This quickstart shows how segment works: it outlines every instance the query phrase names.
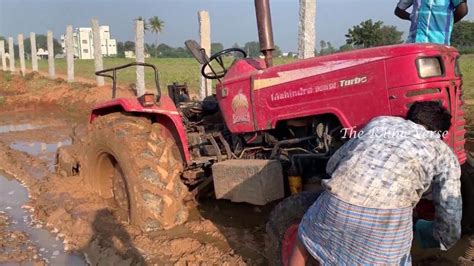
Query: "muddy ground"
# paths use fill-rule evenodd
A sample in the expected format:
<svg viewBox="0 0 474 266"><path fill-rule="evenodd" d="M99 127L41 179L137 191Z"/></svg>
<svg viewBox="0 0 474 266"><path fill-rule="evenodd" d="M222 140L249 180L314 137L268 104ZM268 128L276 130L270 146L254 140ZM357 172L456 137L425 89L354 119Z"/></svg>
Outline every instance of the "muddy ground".
<svg viewBox="0 0 474 266"><path fill-rule="evenodd" d="M0 191L2 199L0 206L0 262L64 265L105 264L111 265L150 264L189 264L260 265L266 262L264 254L265 220L272 207L259 208L244 204L231 204L227 201L205 200L199 204L192 204L190 222L169 231L143 235L138 228L119 222L115 215L97 195L90 193L79 177L65 177L55 174L54 163L57 148L71 143L73 134L81 134L87 126L88 113L93 104L110 99L110 86L98 87L80 83L68 84L61 80L44 79L37 74L28 74L25 78L0 72ZM465 242L449 254L436 252L427 253L415 250L415 262L424 262L431 264L434 256L445 256L438 262L450 264L462 253ZM474 122L471 123L468 147L474 152ZM119 95L130 96L132 91L120 88Z"/></svg>

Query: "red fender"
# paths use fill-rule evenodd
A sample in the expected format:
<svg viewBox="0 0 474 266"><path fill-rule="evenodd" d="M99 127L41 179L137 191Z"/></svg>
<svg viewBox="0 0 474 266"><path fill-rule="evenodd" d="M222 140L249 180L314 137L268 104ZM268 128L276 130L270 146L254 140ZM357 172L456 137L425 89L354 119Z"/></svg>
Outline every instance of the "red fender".
<svg viewBox="0 0 474 266"><path fill-rule="evenodd" d="M191 157L187 148L188 145L185 131L181 117L170 97L162 96L158 105L144 108L136 98L118 98L95 106L91 114L89 120L91 124L98 116L101 116L116 112L124 112L133 113L139 116L142 114L152 115L156 121L163 124L174 132L175 136L178 140L178 145L180 145L182 154L187 164L191 164Z"/></svg>

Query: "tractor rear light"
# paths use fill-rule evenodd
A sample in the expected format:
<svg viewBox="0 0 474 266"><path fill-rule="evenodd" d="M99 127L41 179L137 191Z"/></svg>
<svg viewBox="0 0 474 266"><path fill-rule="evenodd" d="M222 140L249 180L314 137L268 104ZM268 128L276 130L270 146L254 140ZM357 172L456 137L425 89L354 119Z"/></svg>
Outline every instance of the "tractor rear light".
<svg viewBox="0 0 474 266"><path fill-rule="evenodd" d="M152 106L156 104L156 96L154 94L150 93L145 93L145 94L139 97L138 100L142 106L147 107L148 107Z"/></svg>
<svg viewBox="0 0 474 266"><path fill-rule="evenodd" d="M428 57L424 58L419 58L416 60L416 64L418 72L420 78L428 78L441 76L444 74L443 71L443 66L439 57Z"/></svg>

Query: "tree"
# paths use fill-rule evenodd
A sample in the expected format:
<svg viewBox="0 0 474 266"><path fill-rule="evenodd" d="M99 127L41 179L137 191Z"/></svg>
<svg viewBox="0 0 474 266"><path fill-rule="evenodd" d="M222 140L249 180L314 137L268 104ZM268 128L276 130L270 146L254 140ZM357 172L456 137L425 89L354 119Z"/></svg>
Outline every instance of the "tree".
<svg viewBox="0 0 474 266"><path fill-rule="evenodd" d="M273 56L276 57L281 57L283 53L282 52L281 48L279 46L275 45L275 48L273 52Z"/></svg>
<svg viewBox="0 0 474 266"><path fill-rule="evenodd" d="M346 36L346 43L354 46L358 48L365 48L386 45L401 43L403 39L401 39L403 32L398 31L395 26L384 26L382 21L374 22L370 19L360 23L360 24L352 27L345 36Z"/></svg>
<svg viewBox="0 0 474 266"><path fill-rule="evenodd" d="M381 42L377 45L388 45L399 44L403 42L402 38L403 32L397 30L396 26L391 26L385 25L380 29L380 33L382 37Z"/></svg>
<svg viewBox="0 0 474 266"><path fill-rule="evenodd" d="M321 49L319 54L322 55L327 55L335 53L337 50L332 46L331 42L326 42L323 40L320 41Z"/></svg>
<svg viewBox="0 0 474 266"><path fill-rule="evenodd" d="M323 40L320 41L320 46L321 50L324 50L325 49L327 44L325 44L327 43Z"/></svg>
<svg viewBox="0 0 474 266"><path fill-rule="evenodd" d="M245 50L245 49L244 47L240 47L238 43L233 43L235 44L231 47L234 48L239 48L243 50ZM234 53L234 57L235 59L240 58L242 58L242 54L240 53Z"/></svg>
<svg viewBox="0 0 474 266"><path fill-rule="evenodd" d="M42 48L43 50L47 51L47 37L48 36L39 34L37 35L36 36L36 48L38 49ZM57 39L53 38L54 54L61 54L63 53L61 45ZM27 54L31 54L31 42L29 36L28 38L24 39L24 45L25 53Z"/></svg>
<svg viewBox="0 0 474 266"><path fill-rule="evenodd" d="M259 57L261 53L260 50L260 46L258 42L254 41L250 42L247 42L244 46L243 50L246 52L248 57Z"/></svg>
<svg viewBox="0 0 474 266"><path fill-rule="evenodd" d="M124 56L125 58L125 54L124 51L125 53L124 43L122 42L117 42L117 57L123 58Z"/></svg>
<svg viewBox="0 0 474 266"><path fill-rule="evenodd" d="M135 42L131 41L126 41L124 44L124 51L133 51L134 53L135 49Z"/></svg>
<svg viewBox="0 0 474 266"><path fill-rule="evenodd" d="M156 43L155 41L156 47L158 44L158 37L159 33L161 33L164 27L164 21L160 20L157 16L154 16L148 20L149 25L149 29L151 32L156 34Z"/></svg>
<svg viewBox="0 0 474 266"><path fill-rule="evenodd" d="M211 43L211 55L221 51L224 50L224 47L222 43Z"/></svg>
<svg viewBox="0 0 474 266"><path fill-rule="evenodd" d="M460 21L454 25L453 31L451 37L451 44L456 47L463 48L470 48L474 47L474 21Z"/></svg>
<svg viewBox="0 0 474 266"><path fill-rule="evenodd" d="M342 52L354 50L354 47L350 44L345 44L341 46L340 45L339 51Z"/></svg>

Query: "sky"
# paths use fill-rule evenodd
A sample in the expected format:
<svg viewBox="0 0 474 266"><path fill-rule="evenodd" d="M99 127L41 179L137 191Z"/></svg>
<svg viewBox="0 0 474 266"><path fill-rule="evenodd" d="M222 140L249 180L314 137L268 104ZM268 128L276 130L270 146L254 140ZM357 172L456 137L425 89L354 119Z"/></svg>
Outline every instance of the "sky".
<svg viewBox="0 0 474 266"><path fill-rule="evenodd" d="M197 11L202 10L208 10L211 21L211 42L221 42L226 47L231 47L235 42L242 46L246 41L258 41L254 4L254 0L93 0L0 0L0 36L16 36L20 33L27 35L32 31L38 34L45 34L48 30L52 30L56 38L65 32L66 25L72 25L76 27L90 27L90 18L98 18L101 25L109 25L112 37L120 41L134 40L133 20L139 16L146 18L157 16L165 22L164 31L158 35L158 43L165 43L173 47L184 46L184 41L190 39L198 39L198 24ZM368 19L381 20L387 25L396 25L400 31L408 32L409 22L400 20L392 14L398 0L317 0L316 31L316 44L323 40L331 42L333 46L337 48L345 43L345 35L350 27ZM270 0L275 43L285 52L297 50L299 0ZM157 40L156 34L146 33L146 42L154 44ZM474 21L474 10L466 18Z"/></svg>

